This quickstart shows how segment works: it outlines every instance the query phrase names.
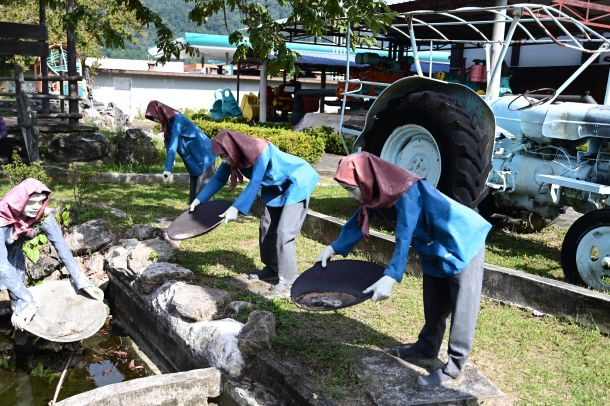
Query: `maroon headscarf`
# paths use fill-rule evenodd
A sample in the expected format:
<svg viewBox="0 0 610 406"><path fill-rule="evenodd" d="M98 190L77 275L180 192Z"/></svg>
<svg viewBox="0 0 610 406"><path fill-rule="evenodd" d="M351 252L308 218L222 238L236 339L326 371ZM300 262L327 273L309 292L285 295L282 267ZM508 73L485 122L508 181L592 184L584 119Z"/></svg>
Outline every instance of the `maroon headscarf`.
<svg viewBox="0 0 610 406"><path fill-rule="evenodd" d="M225 129L218 132L212 143L212 150L214 154L228 156L231 162L231 174L229 190L235 189L238 180L243 183L243 177L239 169L252 167L260 155L267 146L268 142L264 140L255 138L239 132Z"/></svg>
<svg viewBox="0 0 610 406"><path fill-rule="evenodd" d="M148 103L145 115L145 118L162 124L164 131L164 136L166 140L169 136L167 129L167 125L172 118L178 114L182 114L178 111L158 101L154 100Z"/></svg>
<svg viewBox="0 0 610 406"><path fill-rule="evenodd" d="M29 238L35 237L35 231L32 226L42 217L47 206L51 191L41 182L35 179L28 178L9 191L0 202L0 227L9 226L13 226L13 239L17 240L20 236L25 234ZM46 198L43 202L42 206L35 218L22 217L22 213L31 194L40 193L46 194Z"/></svg>
<svg viewBox="0 0 610 406"><path fill-rule="evenodd" d="M360 188L362 198L361 209L358 220L365 238L369 238L369 222L368 209L390 208L400 199L401 195L422 177L395 165L367 152L353 153L341 159L334 180Z"/></svg>

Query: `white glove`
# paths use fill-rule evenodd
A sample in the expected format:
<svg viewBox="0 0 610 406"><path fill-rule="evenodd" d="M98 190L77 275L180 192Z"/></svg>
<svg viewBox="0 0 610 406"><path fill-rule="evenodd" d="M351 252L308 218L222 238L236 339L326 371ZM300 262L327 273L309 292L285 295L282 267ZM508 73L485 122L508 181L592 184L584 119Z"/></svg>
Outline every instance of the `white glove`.
<svg viewBox="0 0 610 406"><path fill-rule="evenodd" d="M224 222L226 225L229 221L236 220L238 216L238 211L235 207L231 206L225 211L225 212L219 215L219 217L224 218Z"/></svg>
<svg viewBox="0 0 610 406"><path fill-rule="evenodd" d="M384 275L377 281L372 285L365 289L362 293L368 293L373 292L372 301L378 301L383 300L389 298L392 292L392 287L396 284L396 280L390 276Z"/></svg>
<svg viewBox="0 0 610 406"><path fill-rule="evenodd" d="M322 250L320 254L316 260L316 262L321 262L322 269L323 268L327 267L327 263L331 258L333 256L336 254L332 246L328 245Z"/></svg>
<svg viewBox="0 0 610 406"><path fill-rule="evenodd" d="M103 301L104 299L104 292L100 289L94 286L93 286L83 288L82 289L87 295L94 299L99 301Z"/></svg>
<svg viewBox="0 0 610 406"><path fill-rule="evenodd" d="M201 203L200 200L199 200L195 198L191 204L190 205L189 209L189 213L192 213L195 209Z"/></svg>
<svg viewBox="0 0 610 406"><path fill-rule="evenodd" d="M13 313L11 318L11 322L16 329L23 330L25 326L29 324L33 318L35 314L37 309L35 305L28 305L27 307L18 313Z"/></svg>
<svg viewBox="0 0 610 406"><path fill-rule="evenodd" d="M170 177L171 173L170 171L166 171L166 169L163 173L163 175L164 179L168 179Z"/></svg>

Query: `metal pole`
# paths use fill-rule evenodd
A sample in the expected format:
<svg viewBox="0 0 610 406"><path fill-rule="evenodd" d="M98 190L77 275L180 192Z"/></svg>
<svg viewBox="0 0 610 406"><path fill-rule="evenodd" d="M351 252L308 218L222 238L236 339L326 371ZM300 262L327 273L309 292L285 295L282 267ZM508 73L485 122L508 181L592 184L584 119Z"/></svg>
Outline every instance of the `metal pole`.
<svg viewBox="0 0 610 406"><path fill-rule="evenodd" d="M72 29L67 29L67 52L68 72L68 76L77 76L76 62L76 32ZM78 97L78 82L74 80L69 80L69 95L74 98ZM69 102L69 114L78 114L79 110L78 104L78 100L72 98ZM66 10L68 15L73 14L75 7L75 0L66 0ZM75 118L70 117L69 120L70 125L77 125L79 120Z"/></svg>
<svg viewBox="0 0 610 406"><path fill-rule="evenodd" d="M610 69L608 69L608 80L606 83L606 95L604 98L604 103L606 106L610 105Z"/></svg>
<svg viewBox="0 0 610 406"><path fill-rule="evenodd" d="M267 88L266 65L266 61L263 61L260 68L259 94L260 95L259 106L259 122L267 122L266 114L267 108L266 110L267 104Z"/></svg>
<svg viewBox="0 0 610 406"><path fill-rule="evenodd" d="M505 20L506 12L505 9L503 11L495 15L494 20L492 39L491 65L487 66L488 71L496 72L496 64L501 66L503 58L499 59L502 48L502 41L504 40L505 32ZM493 84L491 83L488 90L490 97L488 100L494 99L498 96L500 87L500 80L495 80L492 75ZM507 0L496 0L496 6L501 7L507 7Z"/></svg>

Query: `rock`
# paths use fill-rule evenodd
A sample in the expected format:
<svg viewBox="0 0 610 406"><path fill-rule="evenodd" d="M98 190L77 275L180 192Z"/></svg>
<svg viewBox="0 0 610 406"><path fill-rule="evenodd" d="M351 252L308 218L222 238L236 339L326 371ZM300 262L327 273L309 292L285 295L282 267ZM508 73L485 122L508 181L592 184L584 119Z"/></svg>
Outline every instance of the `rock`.
<svg viewBox="0 0 610 406"><path fill-rule="evenodd" d="M238 337L240 332L243 327L243 323L227 317L226 319L193 323L189 333L189 339L196 351L205 354L211 365L220 369L232 376L239 376L242 372L244 365L244 360L238 346Z"/></svg>
<svg viewBox="0 0 610 406"><path fill-rule="evenodd" d="M136 276L131 272L127 262L128 249L122 246L113 246L108 252L105 257L105 268L109 271L124 275L131 279L132 279Z"/></svg>
<svg viewBox="0 0 610 406"><path fill-rule="evenodd" d="M146 266L154 262L167 262L173 259L175 255L175 250L169 242L159 239L151 239L149 240L141 241L134 247L130 249L127 258L128 267L134 272L139 275Z"/></svg>
<svg viewBox="0 0 610 406"><path fill-rule="evenodd" d="M12 341L7 338L3 335L0 335L0 354L6 352L12 351L14 347Z"/></svg>
<svg viewBox="0 0 610 406"><path fill-rule="evenodd" d="M157 227L153 227L149 225L143 224L134 224L126 233L126 238L134 238L140 240L145 240L157 238L161 239L165 236L163 230Z"/></svg>
<svg viewBox="0 0 610 406"><path fill-rule="evenodd" d="M10 298L8 292L8 290L0 290L0 316L4 316L8 315L12 313L10 302Z"/></svg>
<svg viewBox="0 0 610 406"><path fill-rule="evenodd" d="M159 153L155 145L152 141L152 136L144 130L138 129L128 129L124 136L118 136L114 138L113 143L116 147L112 149L113 153L112 158L118 162L136 164L150 164L158 162L160 158Z"/></svg>
<svg viewBox="0 0 610 406"><path fill-rule="evenodd" d="M167 324L165 329L186 347L194 359L203 360L211 366L217 367L232 376L240 375L245 365L244 360L238 347L238 336L243 326L241 322L228 318L220 320L194 322L188 322L174 314L172 301L177 291L183 284L173 281L168 281L152 293L150 299L146 301L158 323Z"/></svg>
<svg viewBox="0 0 610 406"><path fill-rule="evenodd" d="M239 349L245 354L251 354L261 350L271 349L272 345L272 341L276 334L275 329L275 317L272 312L257 310L249 314L248 321L242 330L239 336Z"/></svg>
<svg viewBox="0 0 610 406"><path fill-rule="evenodd" d="M175 288L174 295L171 300L170 304L180 316L191 321L209 321L223 317L226 311L230 298L229 294L225 291L209 287L177 283Z"/></svg>
<svg viewBox="0 0 610 406"><path fill-rule="evenodd" d="M62 272L58 270L56 270L45 278L44 277L44 281L54 281L62 279Z"/></svg>
<svg viewBox="0 0 610 406"><path fill-rule="evenodd" d="M287 404L285 402L277 398L275 394L270 393L264 386L259 383L250 381L246 379L238 381L227 379L224 385L220 403L222 404L226 403L238 406L252 406L281 405ZM231 399L226 402L221 401L227 398Z"/></svg>
<svg viewBox="0 0 610 406"><path fill-rule="evenodd" d="M89 252L89 253L97 251L112 242L114 238L113 234L109 231L107 222L102 219L95 219L82 224L77 225L71 228L66 238L69 247L73 252L80 253Z"/></svg>
<svg viewBox="0 0 610 406"><path fill-rule="evenodd" d="M89 135L63 135L57 134L50 140L47 154L53 161L62 162L87 161L102 158L106 156L109 150L109 144L106 136L100 133L96 133Z"/></svg>
<svg viewBox="0 0 610 406"><path fill-rule="evenodd" d="M28 260L26 262L26 271L29 278L36 280L44 279L60 267L61 263L58 258L55 249L51 244L48 244L40 249L40 256L38 260L35 264Z"/></svg>
<svg viewBox="0 0 610 406"><path fill-rule="evenodd" d="M193 277L192 271L177 264L162 262L153 263L145 267L137 279L140 289L145 293L150 293L158 287L170 280L189 279ZM172 298L174 292L172 289Z"/></svg>
<svg viewBox="0 0 610 406"><path fill-rule="evenodd" d="M251 303L244 301L232 301L228 306L230 310L236 313L238 313L245 309L250 309L254 307L255 306Z"/></svg>
<svg viewBox="0 0 610 406"><path fill-rule="evenodd" d="M89 258L86 268L86 275L93 284L98 288L105 289L109 279L104 269L104 256L99 252L94 254Z"/></svg>

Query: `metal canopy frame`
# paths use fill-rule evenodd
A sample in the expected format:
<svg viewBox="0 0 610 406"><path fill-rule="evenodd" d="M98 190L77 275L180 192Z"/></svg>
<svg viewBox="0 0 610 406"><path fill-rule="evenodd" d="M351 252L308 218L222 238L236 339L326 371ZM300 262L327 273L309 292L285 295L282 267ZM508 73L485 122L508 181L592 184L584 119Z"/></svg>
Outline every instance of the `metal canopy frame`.
<svg viewBox="0 0 610 406"><path fill-rule="evenodd" d="M557 90L554 96L545 103L551 103L601 54L608 51L610 47L610 40L578 19L548 5L524 3L504 6L480 7L466 7L448 11L414 10L399 14L390 28L394 34L407 40L413 53L415 68L418 76L424 76L419 55L420 46L432 50L440 45L461 44L470 44L484 49L485 53L486 65L493 67L491 72L487 71L487 86L485 98L489 101L498 96L501 66L510 45L555 44L591 55ZM366 82L349 78L349 66L346 66L345 90L349 88L349 83L358 85L357 90L345 91L343 95L339 133L343 142L343 134L359 135L359 132L342 127L347 97L376 99L378 97L357 94L364 84L387 87L387 83ZM500 23L508 27L503 39L492 41L494 25ZM349 31L346 41L349 45ZM430 68L429 77L433 74Z"/></svg>

